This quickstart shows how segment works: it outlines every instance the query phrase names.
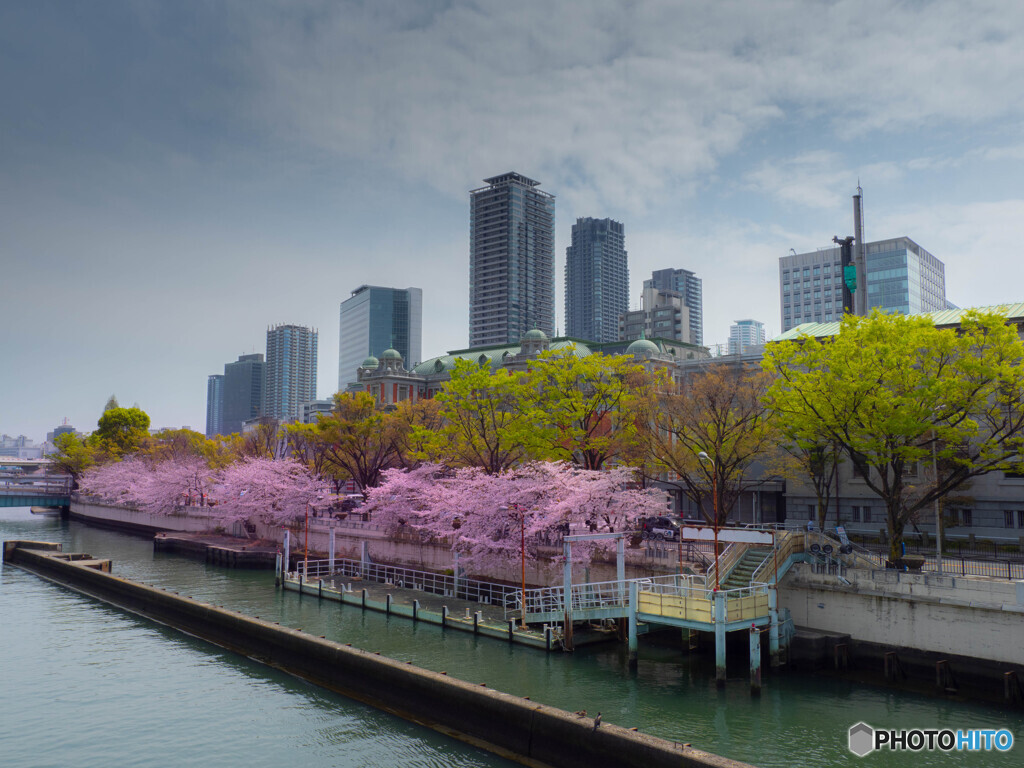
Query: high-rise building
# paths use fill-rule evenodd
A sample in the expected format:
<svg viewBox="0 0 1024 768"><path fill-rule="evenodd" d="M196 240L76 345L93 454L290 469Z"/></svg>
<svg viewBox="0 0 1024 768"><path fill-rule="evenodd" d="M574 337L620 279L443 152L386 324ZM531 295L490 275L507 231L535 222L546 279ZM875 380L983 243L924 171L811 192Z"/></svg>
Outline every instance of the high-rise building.
<svg viewBox="0 0 1024 768"><path fill-rule="evenodd" d="M877 307L887 312L914 314L945 310L948 306L945 294L944 263L907 237L870 242L864 244L866 283L867 299L867 311ZM781 326L783 332L806 322L828 322L840 320L843 312L842 286L843 278L840 247L836 246L807 253L781 257L779 261Z"/></svg>
<svg viewBox="0 0 1024 768"><path fill-rule="evenodd" d="M399 289L365 285L356 289L340 306L339 361L338 390L343 392L350 383L358 381L357 371L364 360L370 356L378 358L389 348L397 350L411 367L422 361L422 290L418 288Z"/></svg>
<svg viewBox="0 0 1024 768"><path fill-rule="evenodd" d="M538 328L553 337L555 330L555 278L554 237L555 197L538 189L539 183L517 173L510 172L484 180L489 186L470 191L470 289L469 346L474 347L502 344L517 344L528 330Z"/></svg>
<svg viewBox="0 0 1024 768"><path fill-rule="evenodd" d="M566 250L565 285L565 330L569 337L603 343L617 341L619 337L619 317L629 309L628 293L629 289L627 255L624 245L624 225L611 219L579 218L573 227L571 244Z"/></svg>
<svg viewBox="0 0 1024 768"><path fill-rule="evenodd" d="M207 402L206 425L206 437L210 438L223 433L223 416L224 394L223 390L224 374L213 374L208 377Z"/></svg>
<svg viewBox="0 0 1024 768"><path fill-rule="evenodd" d="M688 310L689 338L685 339L688 343L703 346L702 280L691 271L682 269L667 269L652 271L652 278L644 281L643 288L654 288L663 292L677 292L681 298L683 304Z"/></svg>
<svg viewBox="0 0 1024 768"><path fill-rule="evenodd" d="M729 354L738 355L744 354L752 347L763 346L766 342L765 328L763 323L752 319L736 320L730 329L729 346Z"/></svg>
<svg viewBox="0 0 1024 768"><path fill-rule="evenodd" d="M243 421L261 416L264 389L265 369L264 357L262 353L254 353L239 356L236 362L225 364L222 387L223 404L221 413L220 434L228 435L242 432Z"/></svg>
<svg viewBox="0 0 1024 768"><path fill-rule="evenodd" d="M301 326L288 324L270 327L267 334L266 370L262 416L284 421L301 419L301 404L316 400L317 378L317 352L318 334L316 330Z"/></svg>

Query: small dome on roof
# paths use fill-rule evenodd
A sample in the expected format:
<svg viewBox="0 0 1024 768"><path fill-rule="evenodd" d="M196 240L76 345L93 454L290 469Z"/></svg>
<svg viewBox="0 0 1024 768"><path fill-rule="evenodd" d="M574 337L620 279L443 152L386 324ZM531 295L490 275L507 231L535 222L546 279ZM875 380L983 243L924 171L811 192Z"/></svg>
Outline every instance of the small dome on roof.
<svg viewBox="0 0 1024 768"><path fill-rule="evenodd" d="M401 355L396 349L390 348L383 351L381 355L381 360L402 360Z"/></svg>
<svg viewBox="0 0 1024 768"><path fill-rule="evenodd" d="M527 331L523 338L525 340L536 340L541 341L548 340L546 335L541 329L534 328L534 329Z"/></svg>
<svg viewBox="0 0 1024 768"><path fill-rule="evenodd" d="M379 366L379 362L377 358L371 355L369 356L362 362L361 367L367 369L375 369Z"/></svg>
<svg viewBox="0 0 1024 768"><path fill-rule="evenodd" d="M658 355L660 351L658 347L654 342L641 338L632 342L627 348L627 353L640 358L646 358Z"/></svg>

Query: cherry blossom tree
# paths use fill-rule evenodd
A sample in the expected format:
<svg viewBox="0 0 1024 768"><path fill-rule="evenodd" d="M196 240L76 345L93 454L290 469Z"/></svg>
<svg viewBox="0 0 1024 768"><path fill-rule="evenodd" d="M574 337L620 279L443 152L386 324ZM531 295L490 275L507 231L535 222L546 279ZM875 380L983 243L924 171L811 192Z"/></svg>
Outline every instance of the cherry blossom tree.
<svg viewBox="0 0 1024 768"><path fill-rule="evenodd" d="M184 507L201 505L208 496L213 474L203 458L196 456L183 456L159 461L146 460L140 457L130 457L90 469L82 475L81 487L84 492L110 503L121 504L159 514L168 514Z"/></svg>
<svg viewBox="0 0 1024 768"><path fill-rule="evenodd" d="M259 521L270 524L284 523L304 514L307 503L315 506L328 498L331 491L330 484L314 476L306 466L291 459L248 458L227 467L219 474L216 485L211 494L215 501L217 514L225 521Z"/></svg>
<svg viewBox="0 0 1024 768"><path fill-rule="evenodd" d="M410 471L395 469L385 471L383 484L369 491L368 508L391 532L406 527L432 537L447 539L466 564L485 570L518 561L522 555L522 541L526 538L526 558L537 560L541 546L566 533L629 531L638 517L665 513L665 499L655 492L633 488L633 471L627 467L598 471L581 469L565 463L535 462L518 466L501 474L489 474L481 467L469 467L452 470L429 464ZM573 559L588 560L611 547L611 542L587 543L575 546Z"/></svg>

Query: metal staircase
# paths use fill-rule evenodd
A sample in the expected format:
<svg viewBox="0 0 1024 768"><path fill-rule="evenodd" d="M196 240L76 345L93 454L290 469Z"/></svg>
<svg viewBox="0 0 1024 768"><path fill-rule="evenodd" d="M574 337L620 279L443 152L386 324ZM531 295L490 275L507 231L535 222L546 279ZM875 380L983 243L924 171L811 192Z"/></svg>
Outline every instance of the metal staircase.
<svg viewBox="0 0 1024 768"><path fill-rule="evenodd" d="M726 577L721 583L720 588L726 590L750 586L752 576L772 553L771 548L751 547L745 550L742 556Z"/></svg>

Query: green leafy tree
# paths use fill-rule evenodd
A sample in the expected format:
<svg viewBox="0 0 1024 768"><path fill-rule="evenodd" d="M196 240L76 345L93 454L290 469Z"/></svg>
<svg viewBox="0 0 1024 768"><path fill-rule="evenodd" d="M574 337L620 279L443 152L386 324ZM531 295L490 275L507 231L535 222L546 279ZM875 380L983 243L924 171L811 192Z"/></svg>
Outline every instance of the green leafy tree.
<svg viewBox="0 0 1024 768"><path fill-rule="evenodd" d="M578 357L573 348L544 352L531 365L524 378L519 407L532 429L525 430L523 441L532 458L547 461L569 461L585 469L599 470L608 462L623 457L640 442L639 413L642 403L653 394L653 378L643 367L626 356L607 356L600 354Z"/></svg>
<svg viewBox="0 0 1024 768"><path fill-rule="evenodd" d="M83 439L72 433L65 433L56 437L54 441L56 452L47 455L53 469L71 476L73 489L77 489L82 473L97 463L97 450L89 445Z"/></svg>
<svg viewBox="0 0 1024 768"><path fill-rule="evenodd" d="M999 313L976 311L965 312L959 330L937 329L928 318L876 313L866 318L846 316L837 335L822 339L808 338L769 345L763 367L777 378L766 400L789 430L835 442L869 488L885 502L891 561L899 558L905 529L917 514L974 477L996 470L1021 470L1024 463L1024 342ZM931 461L934 449L939 472L927 482L918 481Z"/></svg>
<svg viewBox="0 0 1024 768"><path fill-rule="evenodd" d="M339 392L334 396L335 408L330 416L321 416L316 425L326 444L326 466L336 480L353 479L362 488L374 487L380 483L382 471L395 465L396 455L393 418L379 407L375 398L368 392L346 393Z"/></svg>
<svg viewBox="0 0 1024 768"><path fill-rule="evenodd" d="M155 461L180 460L191 457L202 458L211 469L223 468L232 462L235 457L229 443L215 439L211 439L200 433L184 428L180 429L165 429L154 435L142 452Z"/></svg>
<svg viewBox="0 0 1024 768"><path fill-rule="evenodd" d="M116 407L105 411L98 421L98 428L90 437L91 444L112 458L119 459L125 455L136 452L149 437L150 416L137 407L127 408Z"/></svg>
<svg viewBox="0 0 1024 768"><path fill-rule="evenodd" d="M445 388L436 395L442 424L439 430L431 431L424 427L415 427L415 434L431 460L454 466L479 466L489 474L497 474L518 463L529 454L525 444L533 427L529 416L523 407L524 375L459 359Z"/></svg>

